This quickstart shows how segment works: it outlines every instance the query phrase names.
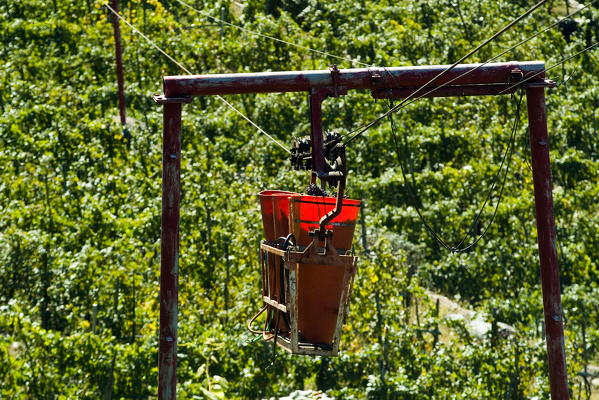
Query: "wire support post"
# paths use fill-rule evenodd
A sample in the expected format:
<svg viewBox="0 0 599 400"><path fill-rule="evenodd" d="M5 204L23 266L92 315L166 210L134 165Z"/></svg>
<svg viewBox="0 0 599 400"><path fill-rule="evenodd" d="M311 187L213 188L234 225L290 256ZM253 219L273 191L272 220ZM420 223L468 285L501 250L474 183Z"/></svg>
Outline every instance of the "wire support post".
<svg viewBox="0 0 599 400"><path fill-rule="evenodd" d="M115 48L115 55L116 71L118 91L118 98L120 119L122 126L126 125L126 104L125 100L124 77L122 57L122 53L121 38L119 18L115 15L113 15L113 24ZM117 14L119 9L118 0L111 0L112 7Z"/></svg>
<svg viewBox="0 0 599 400"><path fill-rule="evenodd" d="M539 253L541 282L542 287L550 384L552 400L569 400L564 339L563 318L560 288L560 282L556 246L556 231L553 210L552 190L548 135L545 105L544 88L532 86L526 89L532 162Z"/></svg>
<svg viewBox="0 0 599 400"><path fill-rule="evenodd" d="M178 267L179 245L180 193L181 139L181 116L182 106L181 102L167 103L163 105L163 150L161 242L160 299L160 318L159 341L158 370L158 400L176 400L176 377L178 306Z"/></svg>

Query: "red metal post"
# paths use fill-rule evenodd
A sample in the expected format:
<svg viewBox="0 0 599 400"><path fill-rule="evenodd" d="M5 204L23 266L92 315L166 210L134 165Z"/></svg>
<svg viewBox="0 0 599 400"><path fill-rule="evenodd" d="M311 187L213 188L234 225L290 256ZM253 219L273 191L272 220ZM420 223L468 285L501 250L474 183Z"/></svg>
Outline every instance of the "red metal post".
<svg viewBox="0 0 599 400"><path fill-rule="evenodd" d="M176 376L178 305L178 264L179 242L180 194L181 123L182 103L165 103L163 113L163 163L161 241L160 301L160 327L158 369L159 379L159 400L176 400Z"/></svg>
<svg viewBox="0 0 599 400"><path fill-rule="evenodd" d="M551 175L549 152L549 144L545 106L544 89L537 87L528 87L527 92L528 114L532 161L538 240L541 278L543 297L551 395L552 400L569 400L564 340L563 319L556 245L556 234L553 210Z"/></svg>
<svg viewBox="0 0 599 400"><path fill-rule="evenodd" d="M323 151L324 145L324 140L322 128L322 101L328 96L328 92L325 90L314 89L310 92L309 99L311 118L311 127L312 153L312 167L318 176L327 172L326 166L326 162Z"/></svg>
<svg viewBox="0 0 599 400"><path fill-rule="evenodd" d="M122 53L120 29L119 18L113 15L113 24L115 47L115 52L116 70L118 90L119 106L120 119L122 125L126 125L126 110L124 88L124 77L122 59ZM111 6L115 12L119 13L118 0L111 0Z"/></svg>

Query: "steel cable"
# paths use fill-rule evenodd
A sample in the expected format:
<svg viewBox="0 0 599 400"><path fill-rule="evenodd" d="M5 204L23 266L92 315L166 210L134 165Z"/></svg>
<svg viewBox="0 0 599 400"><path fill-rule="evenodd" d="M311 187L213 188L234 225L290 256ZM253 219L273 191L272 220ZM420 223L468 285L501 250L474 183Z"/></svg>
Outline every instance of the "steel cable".
<svg viewBox="0 0 599 400"><path fill-rule="evenodd" d="M413 103L431 94L472 73L487 64L488 64L518 47L522 45L553 28L563 21L572 17L595 3L599 0L595 0L591 2L552 24L547 26L541 30L503 51L499 54L491 58L471 69L441 85L433 88L427 92L415 98L413 98L402 106L397 111L404 108ZM384 70L388 73L392 80L396 79L389 71L384 68ZM359 128L349 133L350 134L362 128ZM508 91L509 88L505 90Z"/></svg>
<svg viewBox="0 0 599 400"><path fill-rule="evenodd" d="M508 87L502 91L496 94L500 95L505 93L518 86L522 85L526 82L539 76L552 69L557 67L566 62L586 52L591 50L599 45L599 43L595 43L576 53L562 59L549 67L545 68L542 70ZM395 105L396 109L394 112L396 112L408 106L423 97L418 97L407 103L398 108ZM424 97L430 93L442 88L447 85L442 85L442 86L435 88L429 92L422 96ZM359 132L359 133L353 136L345 143L346 145L352 141L356 136L363 132ZM378 118L386 117L392 113L389 111ZM468 74L483 65L480 65L472 70L467 71ZM467 73L464 74L449 82L451 82L461 77ZM349 135L353 132L351 132L347 135ZM374 122L378 122L378 120ZM356 130L352 131L355 132Z"/></svg>
<svg viewBox="0 0 599 400"><path fill-rule="evenodd" d="M586 52L591 50L599 45L599 43L595 43L578 52L574 54L564 58L552 65L530 76L523 80L518 82L498 93L497 95L503 94L511 90L536 77L545 73L545 72L557 67L566 62ZM406 107L421 98L421 96L405 104L400 108L397 111ZM442 88L444 86L440 86L428 92L424 96L430 93ZM464 75L473 71L474 69L468 71L462 75L456 78L457 79ZM384 116L388 116L387 112Z"/></svg>
<svg viewBox="0 0 599 400"><path fill-rule="evenodd" d="M136 33L146 40L149 44L189 75L193 75L191 71L161 48L153 41L134 26L117 12L108 4L104 4L112 13L132 29ZM216 94L216 97L243 118L260 132L267 136L272 141L288 153L292 153L286 147L254 122L221 96Z"/></svg>
<svg viewBox="0 0 599 400"><path fill-rule="evenodd" d="M354 132L358 131L343 144L347 145L373 126L377 124L382 120L392 113L399 111L405 104L407 102L430 85L446 74L466 59L471 56L496 39L502 34L547 2L547 0L542 0L536 4L518 17L509 23L482 43L452 64L447 68L438 74L407 97L398 104L388 111L374 120L357 129L347 134L350 135Z"/></svg>
<svg viewBox="0 0 599 400"><path fill-rule="evenodd" d="M520 112L523 95L521 94L517 102L516 110L512 129L507 147L492 185L480 209L471 226L462 238L459 243L454 246L449 245L447 241L443 240L428 222L424 216L418 204L417 197L415 193L415 182L411 173L411 184L408 179L407 168L401 155L399 143L393 118L393 114L389 114L389 117L393 140L396 148L396 154L404 182L418 216L428 232L443 248L453 253L460 253L468 251L476 245L487 233L497 214L507 179L515 138L519 123ZM491 219L482 232L475 240L466 246L462 247L463 244L470 235L480 219L483 211L490 199L495 188L507 158L507 165L505 169L503 180L495 208ZM407 140L404 135L404 150L407 149Z"/></svg>
<svg viewBox="0 0 599 400"><path fill-rule="evenodd" d="M224 24L251 34L266 38L298 48L336 59L347 61L361 65L370 67L375 66L370 64L366 63L350 58L339 56L326 52L290 42L268 35L260 33L238 25L236 25L222 19L215 17L196 8L181 0L175 0L184 6L214 21L223 23Z"/></svg>

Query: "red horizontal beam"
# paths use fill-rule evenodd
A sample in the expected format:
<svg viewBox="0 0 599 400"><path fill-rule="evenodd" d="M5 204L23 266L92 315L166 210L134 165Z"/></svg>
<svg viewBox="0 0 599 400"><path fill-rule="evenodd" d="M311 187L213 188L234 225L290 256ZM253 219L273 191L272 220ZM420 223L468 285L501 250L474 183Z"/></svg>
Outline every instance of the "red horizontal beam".
<svg viewBox="0 0 599 400"><path fill-rule="evenodd" d="M439 87L432 87L419 92L417 97L439 97L474 96L509 94L514 93L518 88L518 86L507 84L481 84L479 85L451 86ZM371 91L373 98L380 99L397 99L411 97L420 88L393 88L391 89L379 89Z"/></svg>
<svg viewBox="0 0 599 400"><path fill-rule="evenodd" d="M333 74L330 70L269 72L208 75L165 76L163 82L165 98L177 97L252 93L308 91L315 88L337 86L341 89L361 89L412 88L422 86L448 68L448 65L433 66L345 69L338 70L338 79L333 80ZM539 72L538 78L543 78L544 63L540 61L514 62L481 64L460 64L434 82L434 87L457 79L450 84L457 85L507 84L510 80L514 70L521 70L525 78ZM455 78L471 70L472 72L458 79Z"/></svg>

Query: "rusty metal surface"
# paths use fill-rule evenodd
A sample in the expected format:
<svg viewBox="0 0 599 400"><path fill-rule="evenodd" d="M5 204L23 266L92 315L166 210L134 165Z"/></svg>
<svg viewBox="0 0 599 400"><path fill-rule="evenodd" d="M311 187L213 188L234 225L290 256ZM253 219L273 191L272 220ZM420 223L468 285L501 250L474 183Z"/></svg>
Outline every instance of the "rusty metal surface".
<svg viewBox="0 0 599 400"><path fill-rule="evenodd" d="M509 94L513 93L519 88L516 86L512 87L508 84L489 84L487 85L472 85L448 86L440 88L430 88L418 94L418 97L450 97L473 96ZM420 88L394 88L392 89L378 89L372 91L373 98L380 99L397 99L406 98L410 96Z"/></svg>
<svg viewBox="0 0 599 400"><path fill-rule="evenodd" d="M261 250L284 258L286 270L290 271L286 278L285 286L286 296L286 304L282 305L277 302L273 302L269 296L263 297L265 303L287 313L289 317L290 329L287 336L276 335L271 332L263 332L263 340L274 340L278 346L293 354L329 356L334 356L338 354L342 328L349 311L349 305L353 280L356 273L358 257L347 255L339 255L330 240L326 240L324 249L319 247L319 241L315 236L309 246L299 252L297 248L292 248L288 250L281 250L264 242L260 245ZM343 267L344 271L342 285L343 289L340 294L338 306L339 311L336 319L333 340L330 347L324 347L314 343L301 342L298 324L299 313L298 306L298 296L297 279L299 271L304 267L311 264L316 264L325 268L329 266ZM268 258L263 256L261 262Z"/></svg>
<svg viewBox="0 0 599 400"><path fill-rule="evenodd" d="M165 97L172 97L252 93L309 91L314 88L322 87L350 89L376 89L393 87L412 88L426 84L449 66L436 66L342 69L334 73L330 70L269 72L208 75L167 76L162 80ZM538 61L525 62L489 63L452 83L453 85L505 83L509 82L513 69L520 69L526 77L543 70L545 63ZM475 68L480 64L463 64L457 66L433 84L438 85L448 82Z"/></svg>
<svg viewBox="0 0 599 400"><path fill-rule="evenodd" d="M335 218L340 215L343 207L343 201L345 193L346 183L346 172L343 170L344 174L339 180L337 186L337 192L336 199L335 208L327 213L328 214L323 215L319 222L319 227L318 231L315 231L314 234L319 236L319 240L324 240L328 236L332 235L332 231L330 234L326 230L326 225Z"/></svg>
<svg viewBox="0 0 599 400"><path fill-rule="evenodd" d="M322 103L324 99L328 97L329 94L327 89L318 88L310 91L309 99L310 111L311 132L312 154L312 170L316 172L317 176L326 174L327 170L327 166L324 154L324 139L322 127Z"/></svg>
<svg viewBox="0 0 599 400"><path fill-rule="evenodd" d="M419 97L450 97L475 96L512 94L518 90L520 86L512 84L485 84L463 85L454 85L442 87L432 87L417 95ZM387 89L376 89L371 91L372 97L378 99L399 99L409 97L420 88L389 88ZM547 87L552 88L557 86L555 81L539 78L524 82L521 86L528 87Z"/></svg>
<svg viewBox="0 0 599 400"><path fill-rule="evenodd" d="M160 297L160 321L158 366L159 382L159 400L176 400L176 373L178 306L178 263L179 241L180 193L181 121L181 111L182 105L178 103L164 104L163 127L163 154L161 244Z"/></svg>
<svg viewBox="0 0 599 400"><path fill-rule="evenodd" d="M327 232L325 226L342 212L343 200L346 183L346 170L345 149L343 146L341 171L337 171L334 177L330 175L332 167L327 162L325 155L325 146L324 135L322 125L322 103L328 96L337 97L347 93L346 89L339 86L340 72L335 65L330 70L333 86L332 88L315 88L310 91L309 101L310 107L311 135L311 155L313 176L320 178L324 182L332 184L337 180L337 199L335 208L321 218L318 232L320 240L324 240L325 236Z"/></svg>
<svg viewBox="0 0 599 400"><path fill-rule="evenodd" d="M556 246L556 232L553 211L551 173L549 153L549 142L547 128L544 92L543 88L532 87L527 89L528 113L534 188L540 264L541 282L542 286L547 347L551 393L552 400L565 400L569 399L567 376L560 285Z"/></svg>
<svg viewBox="0 0 599 400"><path fill-rule="evenodd" d="M116 70L118 90L119 108L120 120L122 125L126 125L126 108L124 88L124 77L122 59L122 54L121 39L119 18L114 15L112 16L113 24L115 47L115 52ZM117 14L119 11L118 4L118 0L111 0L111 6Z"/></svg>

